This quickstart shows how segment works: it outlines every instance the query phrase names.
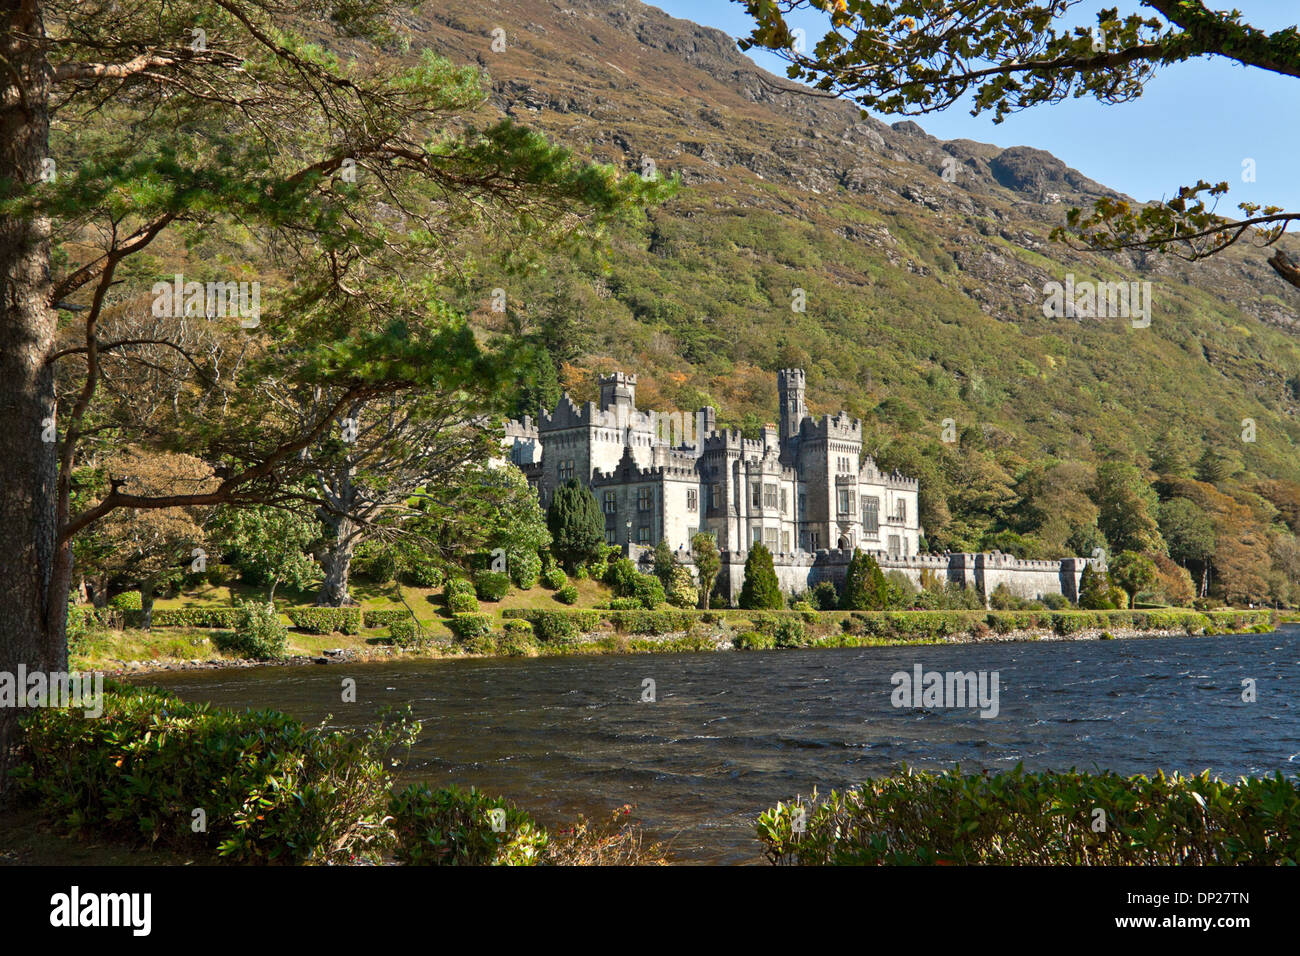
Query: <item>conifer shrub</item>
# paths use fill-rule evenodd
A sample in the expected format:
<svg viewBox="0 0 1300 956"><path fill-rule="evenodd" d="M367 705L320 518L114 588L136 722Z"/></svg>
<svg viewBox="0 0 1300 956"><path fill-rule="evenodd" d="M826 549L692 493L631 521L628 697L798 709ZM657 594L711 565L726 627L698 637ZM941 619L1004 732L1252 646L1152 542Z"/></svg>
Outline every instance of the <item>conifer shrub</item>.
<svg viewBox="0 0 1300 956"><path fill-rule="evenodd" d="M780 609L784 607L784 600L774 568L771 552L762 543L755 543L751 547L746 560L742 590L737 603L741 608L751 610Z"/></svg>
<svg viewBox="0 0 1300 956"><path fill-rule="evenodd" d="M840 597L840 608L844 610L885 610L891 606L891 592L885 577L874 557L855 548L846 572L846 578Z"/></svg>

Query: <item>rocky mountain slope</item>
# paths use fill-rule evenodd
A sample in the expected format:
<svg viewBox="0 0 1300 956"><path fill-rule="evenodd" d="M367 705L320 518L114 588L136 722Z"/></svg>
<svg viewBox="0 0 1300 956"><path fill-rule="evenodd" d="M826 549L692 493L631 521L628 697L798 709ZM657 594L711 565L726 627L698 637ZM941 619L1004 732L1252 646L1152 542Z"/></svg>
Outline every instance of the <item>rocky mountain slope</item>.
<svg viewBox="0 0 1300 956"><path fill-rule="evenodd" d="M759 70L722 32L671 17L636 0L452 0L426 4L407 21L413 49L428 46L457 62L477 62L491 74L493 108L605 162L682 177L681 193L640 225L616 233L609 268L558 262L547 280L521 290L524 301L576 283L586 329L581 351L563 369L566 386L588 398L591 372L618 366L642 373L643 402L686 408L711 400L730 421L752 426L775 413L774 368L806 364L814 410L844 406L863 417L880 452L906 432L938 433L948 416L1022 458L1124 456L1141 463L1158 434L1177 429L1199 448L1225 446L1254 474L1295 476L1300 349L1293 337L1298 293L1275 278L1261 251L1245 248L1199 264L1149 253L1108 257L1074 251L1046 238L1068 208L1112 192L1042 150L935 139L914 122L880 123L842 102L792 91L790 83ZM1151 281L1153 324L1140 330L1119 319L1056 319L1043 316L1044 285L1071 273L1080 279ZM1258 421L1258 441L1243 445L1239 435L1245 417ZM795 289L805 292L806 312L791 310ZM493 51L493 30L504 30L505 49Z"/></svg>

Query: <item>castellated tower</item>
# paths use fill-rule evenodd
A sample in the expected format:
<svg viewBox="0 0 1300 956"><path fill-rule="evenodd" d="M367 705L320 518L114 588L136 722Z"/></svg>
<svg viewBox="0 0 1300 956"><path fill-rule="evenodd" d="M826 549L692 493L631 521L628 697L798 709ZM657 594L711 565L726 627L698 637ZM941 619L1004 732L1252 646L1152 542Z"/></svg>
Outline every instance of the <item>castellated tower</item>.
<svg viewBox="0 0 1300 956"><path fill-rule="evenodd" d="M786 452L791 441L799 435L801 423L807 415L807 407L805 401L805 372L801 369L783 369L778 371L778 386L780 411L779 434L781 449Z"/></svg>
<svg viewBox="0 0 1300 956"><path fill-rule="evenodd" d="M635 390L637 379L636 375L616 371L610 374L599 377L600 397L600 409L604 410L616 408L622 408L630 410L635 408Z"/></svg>

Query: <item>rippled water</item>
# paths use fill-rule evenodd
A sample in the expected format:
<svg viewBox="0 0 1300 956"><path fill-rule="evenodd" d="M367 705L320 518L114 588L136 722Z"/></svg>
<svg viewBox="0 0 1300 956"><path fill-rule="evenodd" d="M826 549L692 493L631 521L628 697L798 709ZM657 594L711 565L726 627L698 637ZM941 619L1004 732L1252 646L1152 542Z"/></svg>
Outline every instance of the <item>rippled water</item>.
<svg viewBox="0 0 1300 956"><path fill-rule="evenodd" d="M925 768L1006 769L1022 761L1029 769L1108 769L1124 773L1209 770L1223 777L1300 770L1300 628L1289 626L1270 634L1223 637L529 659L436 661L172 673L149 679L186 697L229 706L273 707L314 722L332 713L338 726L363 726L384 706L410 703L425 727L404 775L438 784L456 783L506 795L550 825L583 812L595 817L630 802L655 838L671 838L675 857L695 862L748 863L760 858L751 823L758 812L797 793L840 787L908 765ZM919 663L927 670L998 671L1001 710L995 719L981 719L975 710L917 710L892 707L890 675ZM340 681L356 678L358 704L340 703ZM1256 680L1258 702L1242 702L1242 679ZM657 702L641 703L644 678L654 679Z"/></svg>

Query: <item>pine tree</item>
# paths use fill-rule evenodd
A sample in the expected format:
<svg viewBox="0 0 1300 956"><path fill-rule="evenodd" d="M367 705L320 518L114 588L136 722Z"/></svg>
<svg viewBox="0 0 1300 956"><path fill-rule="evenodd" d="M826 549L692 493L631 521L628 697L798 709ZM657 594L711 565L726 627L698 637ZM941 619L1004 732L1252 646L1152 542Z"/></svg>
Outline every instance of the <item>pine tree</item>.
<svg viewBox="0 0 1300 956"><path fill-rule="evenodd" d="M846 579L841 595L841 608L845 610L884 610L890 606L890 589L884 575L874 557L855 548L846 573Z"/></svg>
<svg viewBox="0 0 1300 956"><path fill-rule="evenodd" d="M547 512L547 525L553 539L553 550L557 558L571 571L580 564L594 560L601 555L604 547L604 517L592 492L576 479L571 479L556 490Z"/></svg>
<svg viewBox="0 0 1300 956"><path fill-rule="evenodd" d="M764 545L757 543L752 546L746 561L743 586L739 599L739 606L744 609L757 610L784 608L784 599L775 573L772 554Z"/></svg>

